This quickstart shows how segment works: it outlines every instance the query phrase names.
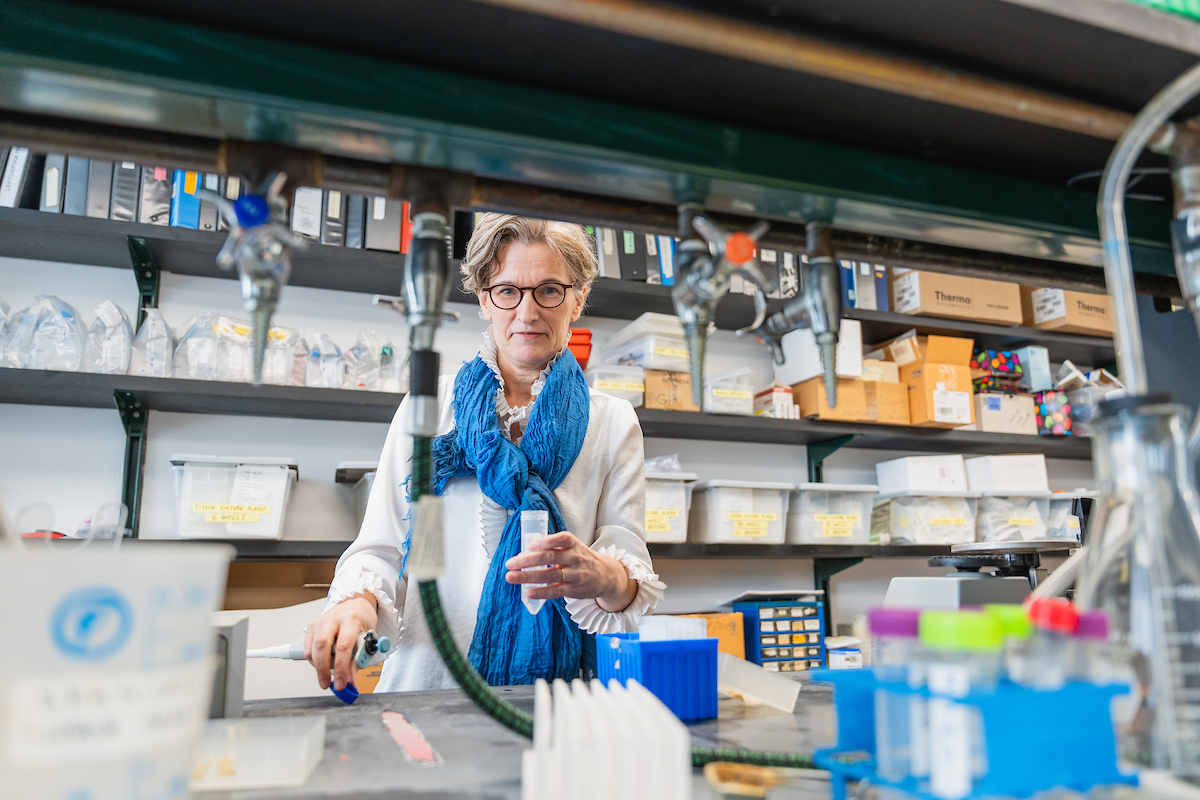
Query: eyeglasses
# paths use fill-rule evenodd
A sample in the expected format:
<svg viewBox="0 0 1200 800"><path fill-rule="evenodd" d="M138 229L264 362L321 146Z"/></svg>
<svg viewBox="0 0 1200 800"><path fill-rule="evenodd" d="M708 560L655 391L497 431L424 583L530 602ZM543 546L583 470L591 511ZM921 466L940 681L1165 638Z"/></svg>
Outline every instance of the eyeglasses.
<svg viewBox="0 0 1200 800"><path fill-rule="evenodd" d="M536 303L543 308L550 309L560 306L566 298L566 290L573 288L572 285L553 282L546 282L534 287L520 287L510 284L499 284L484 289L495 306L502 310L512 310L517 308L523 300L526 292L531 292Z"/></svg>

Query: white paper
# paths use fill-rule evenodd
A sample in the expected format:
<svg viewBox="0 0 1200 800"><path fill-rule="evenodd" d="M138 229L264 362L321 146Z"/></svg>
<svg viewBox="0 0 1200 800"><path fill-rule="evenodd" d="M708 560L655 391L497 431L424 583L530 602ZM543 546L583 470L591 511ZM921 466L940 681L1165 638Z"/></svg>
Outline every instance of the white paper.
<svg viewBox="0 0 1200 800"><path fill-rule="evenodd" d="M935 422L959 424L970 424L972 420L971 400L972 396L969 392L948 391L939 389L932 392L933 405L934 409L933 418Z"/></svg>
<svg viewBox="0 0 1200 800"><path fill-rule="evenodd" d="M285 466L263 465L243 465L236 468L230 499L230 504L269 507L269 511L261 513L257 522L226 523L226 529L229 533L256 536L273 537L278 536L290 472Z"/></svg>
<svg viewBox="0 0 1200 800"><path fill-rule="evenodd" d="M1048 321L1066 316L1067 311L1065 294L1064 290L1052 288L1043 288L1031 291L1031 298L1033 309L1034 324L1041 324Z"/></svg>
<svg viewBox="0 0 1200 800"><path fill-rule="evenodd" d="M310 187L298 187L295 192L292 217L292 229L297 232L312 237L319 237L320 231L323 193L321 189Z"/></svg>
<svg viewBox="0 0 1200 800"><path fill-rule="evenodd" d="M904 275L893 282L893 300L894 310L899 313L912 313L920 307L920 290L919 281L920 273L914 271Z"/></svg>

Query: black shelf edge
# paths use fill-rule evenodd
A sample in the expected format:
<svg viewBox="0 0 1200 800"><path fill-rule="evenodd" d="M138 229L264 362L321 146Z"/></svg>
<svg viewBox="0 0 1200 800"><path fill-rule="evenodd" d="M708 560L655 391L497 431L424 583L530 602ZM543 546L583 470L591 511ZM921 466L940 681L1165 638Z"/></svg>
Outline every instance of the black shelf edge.
<svg viewBox="0 0 1200 800"><path fill-rule="evenodd" d="M22 209L0 208L0 256L129 269L131 265L126 239L130 235L144 237L160 269L177 274L235 280L237 274L220 270L214 262L226 234L163 226L89 218ZM1051 348L1054 361L1068 359L1085 366L1102 366L1115 362L1115 350L1111 339L1024 328L857 309L845 309L844 317L862 322L864 344L881 342L914 327L920 332L962 335L974 338L978 347L1004 349L1030 344L1041 344ZM403 257L396 253L326 246L315 242L295 255L289 285L373 294L402 294ZM588 302L588 315L633 320L647 311L674 314L670 287L601 277L594 283ZM731 330L749 325L755 317L752 297L728 294L718 306L715 321L718 329ZM448 299L456 304L475 305L477 298L456 288ZM768 304L772 311L782 306L784 301L774 300Z"/></svg>
<svg viewBox="0 0 1200 800"><path fill-rule="evenodd" d="M649 543L648 548L652 557L689 559L702 558L742 558L765 559L789 558L800 559L849 558L898 558L902 557L923 558L951 555L951 547L946 545L817 545L775 544L771 545L749 544Z"/></svg>
<svg viewBox="0 0 1200 800"><path fill-rule="evenodd" d="M1087 460L1091 458L1091 440L1074 437L1049 437L895 426L837 423L808 420L782 420L759 417L732 416L638 408L637 412L645 437L670 438L794 445L805 445L823 442L849 435L855 436L846 446L855 448L973 454L1040 453L1053 458Z"/></svg>
<svg viewBox="0 0 1200 800"><path fill-rule="evenodd" d="M172 539L158 540L146 539L137 541L160 542L175 542L185 545L211 543L228 544L236 549L235 561L298 561L337 560L353 541L265 540L243 539L192 539L184 540Z"/></svg>

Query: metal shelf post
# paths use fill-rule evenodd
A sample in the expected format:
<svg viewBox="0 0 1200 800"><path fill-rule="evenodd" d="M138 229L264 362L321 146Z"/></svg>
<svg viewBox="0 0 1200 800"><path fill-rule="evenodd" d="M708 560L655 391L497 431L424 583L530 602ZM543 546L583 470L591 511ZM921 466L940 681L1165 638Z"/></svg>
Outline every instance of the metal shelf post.
<svg viewBox="0 0 1200 800"><path fill-rule="evenodd" d="M149 248L145 238L129 235L127 241L133 269L139 292L139 303L135 331L141 328L148 308L157 308L160 283L160 271Z"/></svg>
<svg viewBox="0 0 1200 800"><path fill-rule="evenodd" d="M126 434L126 444L124 461L122 499L128 511L128 525L134 539L139 537L140 509L146 453L146 436L148 424L148 411L131 391L115 390L114 397Z"/></svg>

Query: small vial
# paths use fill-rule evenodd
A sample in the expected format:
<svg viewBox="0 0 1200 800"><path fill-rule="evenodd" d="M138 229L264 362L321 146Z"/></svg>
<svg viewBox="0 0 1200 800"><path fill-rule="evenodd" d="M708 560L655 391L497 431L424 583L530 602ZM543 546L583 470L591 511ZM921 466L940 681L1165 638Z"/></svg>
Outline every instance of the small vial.
<svg viewBox="0 0 1200 800"><path fill-rule="evenodd" d="M549 515L548 511L524 510L521 514L521 553L530 553L532 544L548 536ZM542 599L530 599L527 594L531 588L539 588L545 585L531 584L521 584L522 601L529 613L537 616L546 601ZM541 569L545 567L532 567L527 569Z"/></svg>
<svg viewBox="0 0 1200 800"><path fill-rule="evenodd" d="M878 772L886 779L899 781L909 776L926 777L929 773L928 716L926 699L920 695L879 688L875 692L877 759ZM885 683L900 684L914 690L924 685L924 662L918 637L920 611L916 609L874 608L868 612L868 624L874 640L875 664L873 668L878 680Z"/></svg>
<svg viewBox="0 0 1200 800"><path fill-rule="evenodd" d="M1100 684L1111 683L1115 680L1109 665L1107 650L1109 628L1106 614L1102 611L1080 612L1079 621L1068 648L1067 676L1069 680L1089 681Z"/></svg>
<svg viewBox="0 0 1200 800"><path fill-rule="evenodd" d="M1036 634L1030 642L1029 659L1029 673L1025 683L1035 689L1054 690L1062 688L1068 678L1068 659L1076 629L1079 623L1079 613L1069 601L1059 598L1035 598L1028 603L1028 614L1036 629Z"/></svg>

